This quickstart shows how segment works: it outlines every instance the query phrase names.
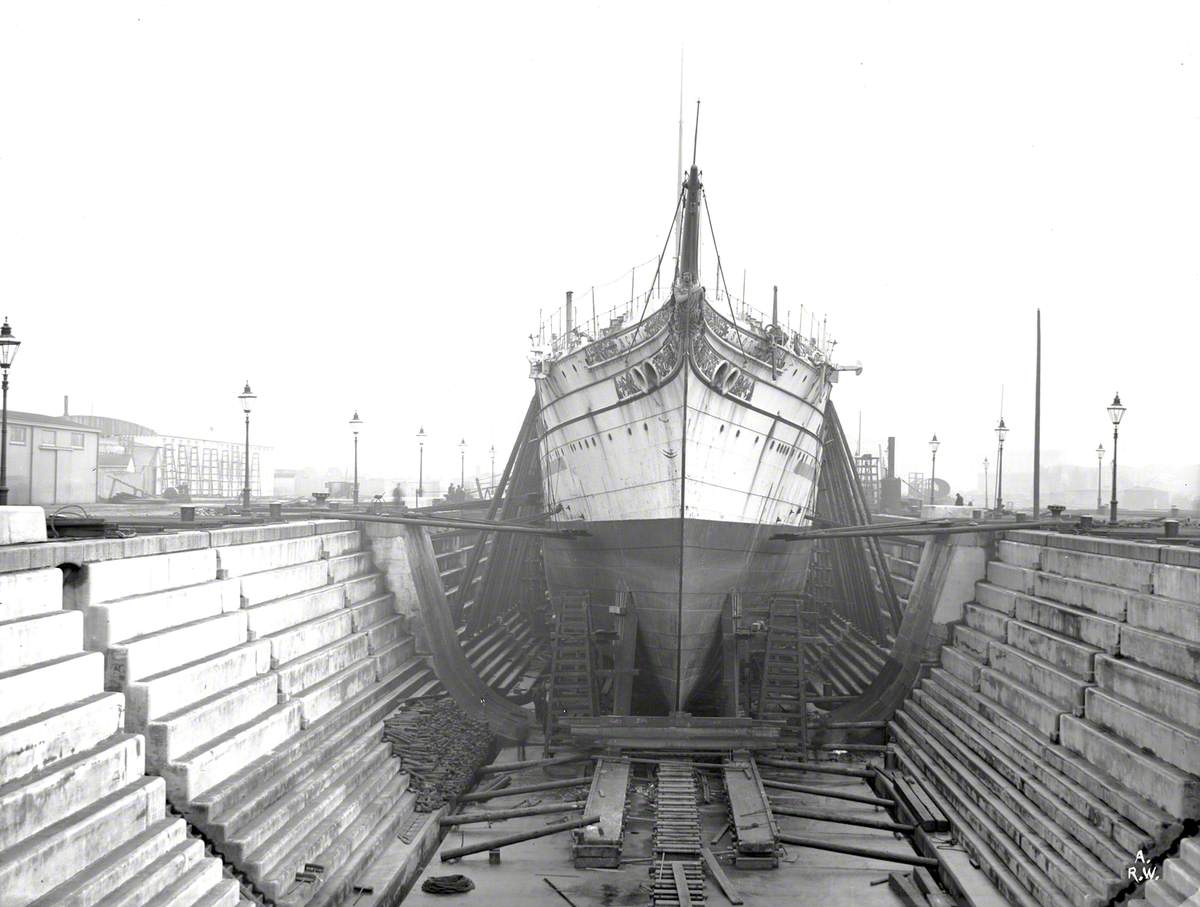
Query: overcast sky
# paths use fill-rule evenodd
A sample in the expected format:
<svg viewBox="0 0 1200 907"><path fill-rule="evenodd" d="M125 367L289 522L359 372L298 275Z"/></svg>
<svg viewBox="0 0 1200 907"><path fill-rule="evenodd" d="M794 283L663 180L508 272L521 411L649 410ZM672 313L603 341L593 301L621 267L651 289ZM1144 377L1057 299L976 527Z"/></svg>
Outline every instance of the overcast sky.
<svg viewBox="0 0 1200 907"><path fill-rule="evenodd" d="M699 155L729 287L767 309L776 283L783 310L827 313L839 360L864 362L862 377L844 377L834 393L853 444L860 410L864 449L898 436L900 472L925 471L931 434L942 439L937 474L969 484L993 448L1002 384L1011 435L1006 462L1029 463L1032 434L1035 309L1044 319L1043 442L1048 458L1087 464L1112 434L1104 408L1117 389L1129 408L1120 443L1123 464L1196 463L1195 357L1200 324L1200 14L1194 4L552 4L241 3L6 3L0 7L0 307L24 342L12 373L11 406L57 414L67 393L73 411L121 417L170 433L240 437L242 381L258 392L253 437L276 447L278 466L348 466L352 410L363 416L362 469L368 475L415 474L417 427L429 432L427 474L457 477L459 438L468 440L468 465L486 469L489 445L503 462L529 397L527 334L573 288L588 315L593 284L601 309L628 296L630 267L658 256L674 205L680 50L685 54L686 131L701 97Z"/></svg>

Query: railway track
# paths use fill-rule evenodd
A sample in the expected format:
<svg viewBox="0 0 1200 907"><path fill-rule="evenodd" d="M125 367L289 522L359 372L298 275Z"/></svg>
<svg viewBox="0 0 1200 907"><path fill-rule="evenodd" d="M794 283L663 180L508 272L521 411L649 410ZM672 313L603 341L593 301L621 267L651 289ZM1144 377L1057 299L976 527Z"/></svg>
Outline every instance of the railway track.
<svg viewBox="0 0 1200 907"><path fill-rule="evenodd" d="M652 888L651 907L685 907L704 904L705 889L699 808L695 772L690 762L663 762L659 765L654 826L654 860L651 867Z"/></svg>

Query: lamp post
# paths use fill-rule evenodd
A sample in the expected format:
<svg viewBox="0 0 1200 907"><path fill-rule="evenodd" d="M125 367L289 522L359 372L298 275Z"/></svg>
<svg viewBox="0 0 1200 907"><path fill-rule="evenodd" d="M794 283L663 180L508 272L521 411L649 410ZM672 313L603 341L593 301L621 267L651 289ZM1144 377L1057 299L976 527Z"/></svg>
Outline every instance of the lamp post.
<svg viewBox="0 0 1200 907"><path fill-rule="evenodd" d="M465 452L467 445L464 437L459 443L458 446L460 450L460 493L465 494Z"/></svg>
<svg viewBox="0 0 1200 907"><path fill-rule="evenodd" d="M427 436L422 426L419 430L416 436L419 442L419 476L415 506L418 508L422 505L420 503L423 493L423 452L424 440Z"/></svg>
<svg viewBox="0 0 1200 907"><path fill-rule="evenodd" d="M251 402L257 398L252 392L247 379L242 393L238 395L245 415L245 450L244 483L242 495L244 509L249 509L251 493L250 482L250 420Z"/></svg>
<svg viewBox="0 0 1200 907"><path fill-rule="evenodd" d="M490 469L490 490L491 497L495 498L495 448L493 443L489 450L491 466Z"/></svg>
<svg viewBox="0 0 1200 907"><path fill-rule="evenodd" d="M1007 434L1009 430L1006 426L1002 416L995 430L998 438L997 488L996 499L996 512L1001 514L1003 510L1002 497L1003 452L1004 442Z"/></svg>
<svg viewBox="0 0 1200 907"><path fill-rule="evenodd" d="M359 427L362 422L356 409L349 424L353 427L354 443L354 469L353 492L353 502L356 506L359 502L358 456L358 443Z"/></svg>
<svg viewBox="0 0 1200 907"><path fill-rule="evenodd" d="M1097 447L1096 452L1098 459L1098 473L1097 496L1097 512L1102 511L1102 464L1105 452L1102 443Z"/></svg>
<svg viewBox="0 0 1200 907"><path fill-rule="evenodd" d="M989 463L989 459L985 457L983 461L983 464L985 476L984 488L985 492L985 511L990 510L990 492L988 476Z"/></svg>
<svg viewBox="0 0 1200 907"><path fill-rule="evenodd" d="M8 505L7 468L7 410L8 370L14 359L21 342L13 336L7 317L0 328L0 368L3 372L2 387L3 402L0 411L0 506Z"/></svg>
<svg viewBox="0 0 1200 907"><path fill-rule="evenodd" d="M934 502L934 498L936 474L936 454L940 444L935 433L929 443L932 456L930 487L930 498L929 502L932 506Z"/></svg>
<svg viewBox="0 0 1200 907"><path fill-rule="evenodd" d="M1117 520L1117 457L1118 427L1127 409L1121 403L1118 392L1114 397L1113 401L1107 408L1110 419L1113 425L1113 437L1112 482L1110 508L1110 524L1116 524Z"/></svg>

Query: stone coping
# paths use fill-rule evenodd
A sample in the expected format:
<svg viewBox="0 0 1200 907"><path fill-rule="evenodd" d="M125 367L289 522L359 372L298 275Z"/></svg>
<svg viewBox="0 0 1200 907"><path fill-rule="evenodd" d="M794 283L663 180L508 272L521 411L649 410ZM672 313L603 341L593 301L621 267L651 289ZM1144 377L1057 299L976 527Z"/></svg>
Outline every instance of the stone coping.
<svg viewBox="0 0 1200 907"><path fill-rule="evenodd" d="M79 566L88 563L282 539L326 534L360 528L354 521L342 519L322 519L213 529L158 533L118 539L90 539L54 540L0 546L0 574L48 567L57 567L69 564Z"/></svg>
<svg viewBox="0 0 1200 907"><path fill-rule="evenodd" d="M1185 567L1200 568L1200 548L1184 545L1168 545L1041 530L1012 530L1002 534L1005 540L1026 544L1074 551L1085 553Z"/></svg>

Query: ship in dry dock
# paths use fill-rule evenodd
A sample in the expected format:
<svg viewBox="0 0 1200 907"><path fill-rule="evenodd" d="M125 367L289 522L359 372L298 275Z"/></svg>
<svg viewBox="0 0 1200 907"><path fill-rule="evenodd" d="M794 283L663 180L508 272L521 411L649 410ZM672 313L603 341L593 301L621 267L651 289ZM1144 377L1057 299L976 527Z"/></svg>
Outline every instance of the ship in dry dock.
<svg viewBox="0 0 1200 907"><path fill-rule="evenodd" d="M532 358L540 418L540 451L545 499L557 528L586 530L571 540L547 539L543 552L551 595L587 593L593 605L610 603L625 592L638 618L638 699L669 711L685 710L720 653L719 619L725 598L735 591L746 601L760 600L776 590L804 588L810 546L770 539L783 528L810 525L822 456L822 427L826 402L838 371L822 338L806 338L780 324L776 313L768 322L743 306L736 312L726 290L727 312L712 302L700 275L700 239L704 202L701 174L693 164L681 188L675 219L682 215L677 263L669 294L654 311L632 324L617 323L590 333L570 317L547 351Z"/></svg>

